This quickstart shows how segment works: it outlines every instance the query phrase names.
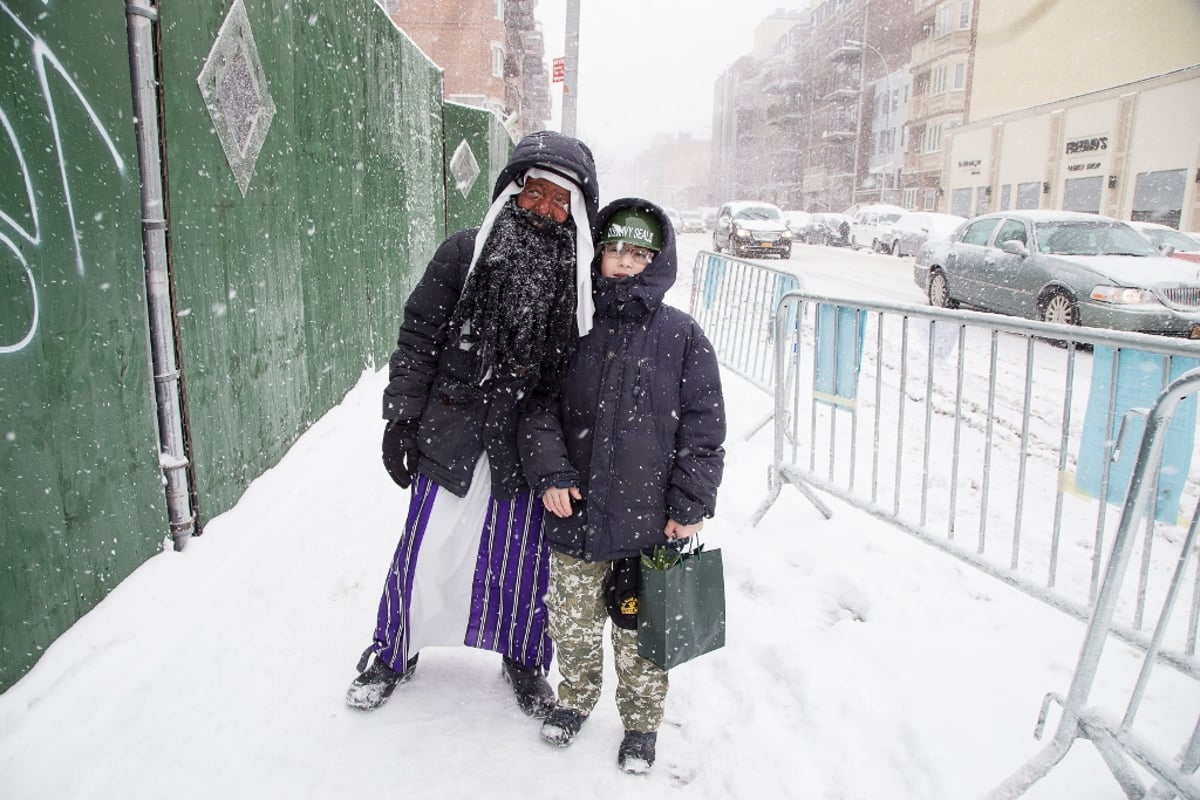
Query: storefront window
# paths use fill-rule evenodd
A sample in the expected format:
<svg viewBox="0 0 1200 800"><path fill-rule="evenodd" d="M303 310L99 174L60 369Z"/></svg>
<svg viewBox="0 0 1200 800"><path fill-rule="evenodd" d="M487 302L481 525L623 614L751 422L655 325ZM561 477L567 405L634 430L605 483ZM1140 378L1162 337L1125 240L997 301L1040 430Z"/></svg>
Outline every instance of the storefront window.
<svg viewBox="0 0 1200 800"><path fill-rule="evenodd" d="M973 188L969 188L954 189L951 198L951 213L965 217L972 217L971 206Z"/></svg>
<svg viewBox="0 0 1200 800"><path fill-rule="evenodd" d="M1179 228L1186 179L1186 170L1174 170L1139 173L1136 179L1131 219L1135 221L1150 221Z"/></svg>
<svg viewBox="0 0 1200 800"><path fill-rule="evenodd" d="M1094 213L1099 213L1101 204L1102 176L1068 179L1065 185L1065 195L1063 205L1064 210Z"/></svg>
<svg viewBox="0 0 1200 800"><path fill-rule="evenodd" d="M1040 207L1040 202L1041 182L1028 182L1017 184L1017 194L1016 209L1036 209Z"/></svg>

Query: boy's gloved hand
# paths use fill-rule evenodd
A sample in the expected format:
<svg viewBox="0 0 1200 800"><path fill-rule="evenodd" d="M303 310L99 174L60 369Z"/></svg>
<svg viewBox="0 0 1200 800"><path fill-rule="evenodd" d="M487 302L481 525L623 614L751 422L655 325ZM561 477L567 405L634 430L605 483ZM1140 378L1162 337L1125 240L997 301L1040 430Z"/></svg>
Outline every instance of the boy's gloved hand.
<svg viewBox="0 0 1200 800"><path fill-rule="evenodd" d="M390 420L386 425L382 443L382 457L384 465L390 477L402 490L410 487L417 470L419 455L417 444L417 432L419 425L419 419L401 420Z"/></svg>

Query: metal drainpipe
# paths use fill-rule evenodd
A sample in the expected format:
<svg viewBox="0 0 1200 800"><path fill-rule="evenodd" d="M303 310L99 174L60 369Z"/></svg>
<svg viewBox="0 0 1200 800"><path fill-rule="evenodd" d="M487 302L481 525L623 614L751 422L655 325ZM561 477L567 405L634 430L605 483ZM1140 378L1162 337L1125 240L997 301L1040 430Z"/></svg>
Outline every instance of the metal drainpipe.
<svg viewBox="0 0 1200 800"><path fill-rule="evenodd" d="M158 84L156 74L153 24L158 20L157 7L149 0L128 0L126 8L134 112L141 183L143 252L160 451L159 463L164 475L166 499L174 550L181 551L194 531L195 518L191 506L187 456L185 451L180 393L180 375L175 356L174 321L170 289L166 243L166 224L158 126Z"/></svg>

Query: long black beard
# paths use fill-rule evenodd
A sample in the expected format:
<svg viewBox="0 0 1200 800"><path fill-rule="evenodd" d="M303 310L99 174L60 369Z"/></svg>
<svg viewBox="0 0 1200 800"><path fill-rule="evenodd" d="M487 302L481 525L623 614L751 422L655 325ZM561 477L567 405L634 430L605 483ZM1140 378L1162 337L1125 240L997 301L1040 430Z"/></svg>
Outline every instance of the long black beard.
<svg viewBox="0 0 1200 800"><path fill-rule="evenodd" d="M449 324L459 342L472 346L479 356L479 379L489 378L506 383L516 382L520 389L539 388L556 391L569 363L576 342L576 258L575 229L573 223L558 224L518 207L513 199L498 214ZM463 323L469 323L469 332L462 334Z"/></svg>

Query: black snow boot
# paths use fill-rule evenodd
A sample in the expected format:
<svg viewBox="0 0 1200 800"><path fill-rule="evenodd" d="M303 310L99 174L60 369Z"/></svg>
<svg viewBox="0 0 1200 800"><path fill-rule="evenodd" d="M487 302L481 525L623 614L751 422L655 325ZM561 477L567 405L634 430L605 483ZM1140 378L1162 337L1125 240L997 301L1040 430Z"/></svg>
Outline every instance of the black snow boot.
<svg viewBox="0 0 1200 800"><path fill-rule="evenodd" d="M541 736L547 742L558 747L566 747L570 745L586 719L586 715L574 709L556 705L547 716L541 728Z"/></svg>
<svg viewBox="0 0 1200 800"><path fill-rule="evenodd" d="M619 748L618 763L621 770L630 774L644 774L650 771L655 759L656 732L645 732L630 730L626 730Z"/></svg>
<svg viewBox="0 0 1200 800"><path fill-rule="evenodd" d="M503 660L503 674L507 682L511 684L517 702L522 711L533 718L544 719L555 705L555 695L540 668L525 666L504 655Z"/></svg>
<svg viewBox="0 0 1200 800"><path fill-rule="evenodd" d="M364 653L357 666L360 672L347 690L346 703L352 707L364 710L371 710L379 707L388 699L397 686L410 680L416 668L419 654L415 654L409 658L404 672L395 671L376 655L369 668L365 667L374 647L369 647Z"/></svg>

